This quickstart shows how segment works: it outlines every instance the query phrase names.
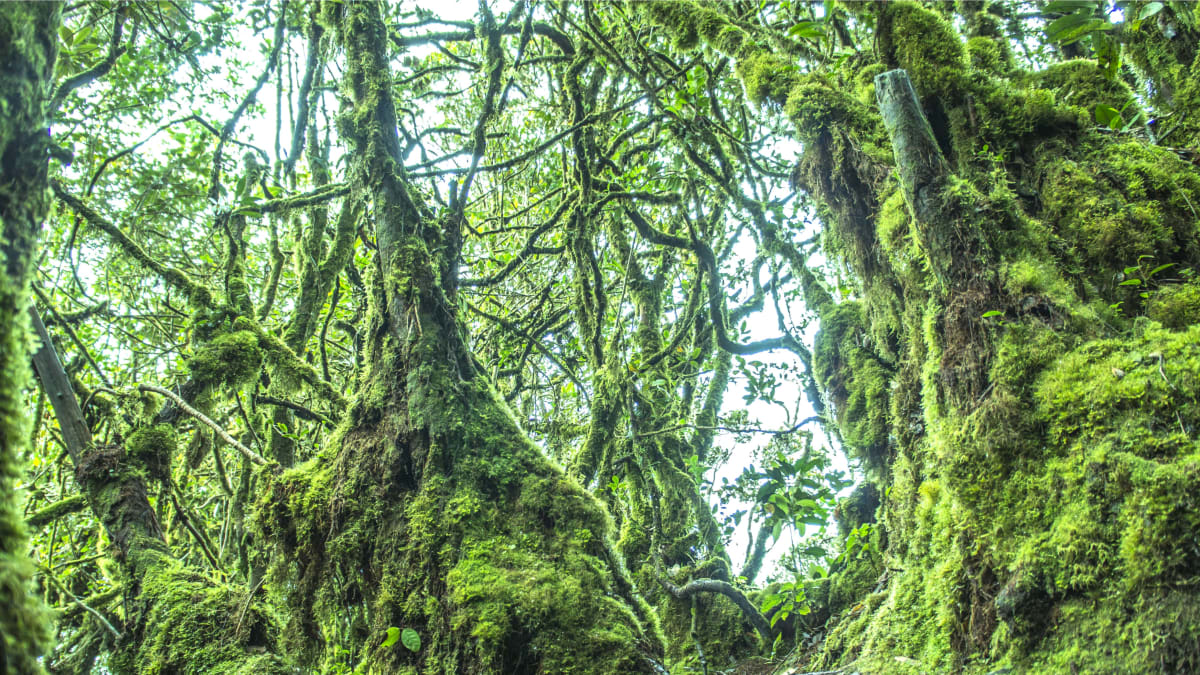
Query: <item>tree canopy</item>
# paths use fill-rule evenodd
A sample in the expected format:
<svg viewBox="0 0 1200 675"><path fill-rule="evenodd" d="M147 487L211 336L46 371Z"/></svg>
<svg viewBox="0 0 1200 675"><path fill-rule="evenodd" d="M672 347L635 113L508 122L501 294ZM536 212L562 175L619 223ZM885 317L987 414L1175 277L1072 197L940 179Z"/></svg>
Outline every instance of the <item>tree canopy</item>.
<svg viewBox="0 0 1200 675"><path fill-rule="evenodd" d="M263 0L237 4L98 1L0 4L0 225L0 308L0 605L0 663L11 672L228 673L1190 672L1200 668L1200 439L1200 57L1200 13L1188 2L1037 1L489 2L438 9L408 2Z"/></svg>

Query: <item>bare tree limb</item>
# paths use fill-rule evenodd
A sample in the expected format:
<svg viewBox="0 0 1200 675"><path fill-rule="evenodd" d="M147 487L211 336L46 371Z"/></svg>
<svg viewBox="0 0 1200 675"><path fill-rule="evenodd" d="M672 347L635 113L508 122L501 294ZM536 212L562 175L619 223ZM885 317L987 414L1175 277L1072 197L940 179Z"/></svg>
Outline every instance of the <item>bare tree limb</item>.
<svg viewBox="0 0 1200 675"><path fill-rule="evenodd" d="M191 406L179 396L167 389L153 385L141 384L137 387L141 391L157 393L169 399L181 410L212 429L221 439L240 453L248 460L259 466L267 466L272 464L258 454L235 439L215 422L202 413Z"/></svg>

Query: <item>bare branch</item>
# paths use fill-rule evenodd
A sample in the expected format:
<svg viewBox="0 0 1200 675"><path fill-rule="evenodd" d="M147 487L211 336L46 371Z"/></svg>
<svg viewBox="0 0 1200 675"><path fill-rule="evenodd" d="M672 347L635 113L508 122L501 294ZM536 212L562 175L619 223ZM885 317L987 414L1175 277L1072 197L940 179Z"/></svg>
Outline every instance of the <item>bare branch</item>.
<svg viewBox="0 0 1200 675"><path fill-rule="evenodd" d="M179 396L167 389L152 385L140 384L138 390L156 393L169 399L181 410L212 429L221 439L240 453L248 460L259 466L267 466L271 463L235 439L215 422L191 406Z"/></svg>

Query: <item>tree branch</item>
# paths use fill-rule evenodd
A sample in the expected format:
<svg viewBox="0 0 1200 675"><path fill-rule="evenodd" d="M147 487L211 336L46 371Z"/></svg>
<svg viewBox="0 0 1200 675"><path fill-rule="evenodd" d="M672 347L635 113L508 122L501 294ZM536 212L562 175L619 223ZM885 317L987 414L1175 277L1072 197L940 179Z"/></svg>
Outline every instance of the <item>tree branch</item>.
<svg viewBox="0 0 1200 675"><path fill-rule="evenodd" d="M677 586L671 582L660 572L658 580L665 590L676 599L685 599L700 593L717 593L725 596L735 603L768 644L774 639L774 634L766 618L741 591L731 584L727 582L714 579L700 579L691 581L681 587Z"/></svg>
<svg viewBox="0 0 1200 675"><path fill-rule="evenodd" d="M145 384L139 384L138 390L156 393L170 399L181 410L210 428L225 442L236 450L248 460L259 466L267 466L271 464L258 454L235 439L231 435L212 420L194 408L173 392L161 387Z"/></svg>

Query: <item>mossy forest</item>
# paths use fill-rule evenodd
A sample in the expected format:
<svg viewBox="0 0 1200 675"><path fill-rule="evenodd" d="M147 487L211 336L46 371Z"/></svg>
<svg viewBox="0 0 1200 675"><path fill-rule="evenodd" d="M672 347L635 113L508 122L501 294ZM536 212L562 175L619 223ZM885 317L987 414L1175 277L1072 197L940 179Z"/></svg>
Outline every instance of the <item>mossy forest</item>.
<svg viewBox="0 0 1200 675"><path fill-rule="evenodd" d="M19 674L261 674L1132 675L1200 672L1200 5L1181 0L660 0L402 0L0 2L0 672Z"/></svg>

